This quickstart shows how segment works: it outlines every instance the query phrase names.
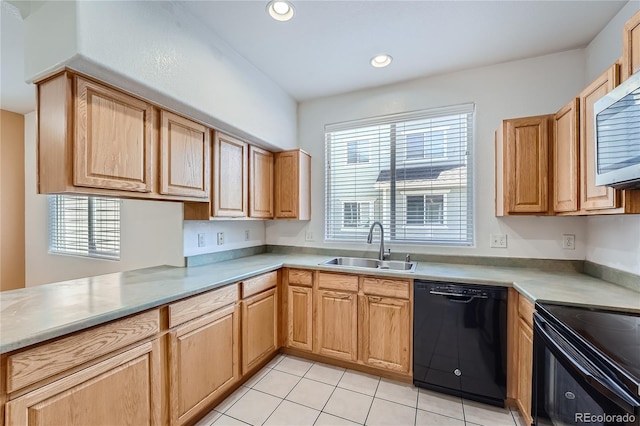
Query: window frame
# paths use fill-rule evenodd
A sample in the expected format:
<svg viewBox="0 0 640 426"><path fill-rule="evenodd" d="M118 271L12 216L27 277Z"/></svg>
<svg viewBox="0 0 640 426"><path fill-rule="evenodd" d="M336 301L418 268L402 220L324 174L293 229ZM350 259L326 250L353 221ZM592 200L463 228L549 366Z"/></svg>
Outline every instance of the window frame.
<svg viewBox="0 0 640 426"><path fill-rule="evenodd" d="M385 228L385 241L393 244L476 247L476 191L474 178L476 125L475 103L447 107L374 117L325 125L325 196L324 241L342 243L361 242L360 232L353 232L356 228L343 228L344 212L343 202L358 200L361 196L374 197L374 207L370 215L370 221L381 221ZM406 195L418 195L424 190L426 195L442 196L440 222L407 225ZM428 129L442 131L443 157L406 158L406 134L426 133ZM369 141L369 149L376 154L371 159L370 169L378 170L377 180L369 169L349 169L337 162L346 156L346 143L355 139L365 139ZM366 186L373 178L375 190ZM355 173L352 180L350 173Z"/></svg>

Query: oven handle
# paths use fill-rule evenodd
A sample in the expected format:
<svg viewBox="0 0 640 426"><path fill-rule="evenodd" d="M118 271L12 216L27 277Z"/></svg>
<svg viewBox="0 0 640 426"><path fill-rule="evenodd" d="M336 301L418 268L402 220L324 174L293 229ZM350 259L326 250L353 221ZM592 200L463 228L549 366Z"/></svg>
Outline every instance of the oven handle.
<svg viewBox="0 0 640 426"><path fill-rule="evenodd" d="M625 400L626 395L624 395L599 380L594 376L579 363L559 345L555 342L554 338L545 330L545 325L549 325L546 321L539 317L537 313L534 313L534 330L538 332L543 339L548 348L561 355L579 374L584 380L600 393L604 395L613 396L612 401L629 413L634 413L634 408L632 404Z"/></svg>

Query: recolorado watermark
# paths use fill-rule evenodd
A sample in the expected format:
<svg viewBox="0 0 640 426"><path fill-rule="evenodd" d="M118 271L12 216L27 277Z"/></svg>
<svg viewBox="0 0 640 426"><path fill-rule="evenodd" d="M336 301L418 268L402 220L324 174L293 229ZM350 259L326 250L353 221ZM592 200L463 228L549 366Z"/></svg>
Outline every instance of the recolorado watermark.
<svg viewBox="0 0 640 426"><path fill-rule="evenodd" d="M623 414L596 414L584 412L583 413L577 412L574 419L575 423L616 423L623 424L634 423L636 419L635 415L627 413Z"/></svg>

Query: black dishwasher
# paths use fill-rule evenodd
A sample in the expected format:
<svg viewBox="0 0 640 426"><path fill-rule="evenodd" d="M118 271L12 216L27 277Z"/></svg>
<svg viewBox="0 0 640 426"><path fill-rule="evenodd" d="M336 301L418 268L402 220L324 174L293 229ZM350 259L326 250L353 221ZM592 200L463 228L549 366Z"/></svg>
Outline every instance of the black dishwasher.
<svg viewBox="0 0 640 426"><path fill-rule="evenodd" d="M463 284L447 282L415 280L414 285L413 373L416 386L438 391L502 407L506 396L507 288L475 284Z"/></svg>

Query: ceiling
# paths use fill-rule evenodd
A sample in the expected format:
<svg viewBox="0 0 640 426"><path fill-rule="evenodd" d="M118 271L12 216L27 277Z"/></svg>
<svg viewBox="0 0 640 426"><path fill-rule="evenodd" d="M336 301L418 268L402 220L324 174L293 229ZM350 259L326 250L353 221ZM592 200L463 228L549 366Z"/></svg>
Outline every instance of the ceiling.
<svg viewBox="0 0 640 426"><path fill-rule="evenodd" d="M627 2L611 0L559 1L536 0L488 1L441 1L365 0L354 1L322 0L292 0L296 13L290 22L277 22L266 14L266 1L235 0L231 1L174 1L175 6L183 8L204 26L215 33L298 101L465 69L585 47ZM2 15L1 76L2 89L0 99L1 108L23 113L35 109L34 87L23 82L24 42L21 19L42 5L42 1L0 1ZM395 59L387 68L373 68L369 63L370 58L379 53L388 53Z"/></svg>
<svg viewBox="0 0 640 426"><path fill-rule="evenodd" d="M585 47L628 1L518 1L412 1L390 0L328 1L290 0L296 9L292 21L279 22L270 18L265 9L267 1L198 1L176 2L190 11L233 48L275 81L298 101L416 78ZM389 53L394 59L388 68L375 69L368 62L378 53Z"/></svg>

